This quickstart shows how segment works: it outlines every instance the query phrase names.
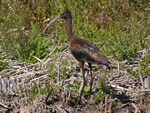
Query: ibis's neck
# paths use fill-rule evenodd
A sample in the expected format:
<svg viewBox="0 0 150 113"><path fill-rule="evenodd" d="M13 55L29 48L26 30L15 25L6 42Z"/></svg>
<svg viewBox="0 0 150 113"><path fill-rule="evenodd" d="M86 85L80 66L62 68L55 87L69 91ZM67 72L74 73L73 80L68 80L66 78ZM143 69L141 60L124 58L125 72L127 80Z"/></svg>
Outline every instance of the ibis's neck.
<svg viewBox="0 0 150 113"><path fill-rule="evenodd" d="M72 31L72 17L70 17L66 19L66 26L67 34L69 38L70 41L73 39L74 35Z"/></svg>

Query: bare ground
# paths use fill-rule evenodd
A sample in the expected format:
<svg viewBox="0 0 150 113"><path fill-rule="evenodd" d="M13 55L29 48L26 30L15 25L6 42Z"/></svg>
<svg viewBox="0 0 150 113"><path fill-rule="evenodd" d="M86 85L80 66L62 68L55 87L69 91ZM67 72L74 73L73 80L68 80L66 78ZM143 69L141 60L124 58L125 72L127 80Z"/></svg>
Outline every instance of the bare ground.
<svg viewBox="0 0 150 113"><path fill-rule="evenodd" d="M85 113L83 112L90 113L123 113L150 113L150 101L149 76L142 77L139 67L138 62L143 58L147 51L144 50L140 51L138 55L128 63L128 61L123 61L121 62L115 61L110 55L109 60L111 61L111 65L112 69L109 71L104 71L96 66L93 66L94 86L90 97L86 96L82 97L82 102L78 104L74 96L77 96L78 91L74 91L68 86L68 82L72 84L77 80L82 83L81 73L77 63L72 60L72 57L68 51L68 49L66 49L56 57L47 58L40 62L33 64L22 62L20 63L14 60L9 59L5 53L0 52L1 55L5 56L5 59L1 62L8 62L8 67L0 67L2 70L0 73L0 112L20 112L24 113L33 112L39 112L70 113ZM41 94L40 90L38 90L38 93L32 101L29 97L28 89L34 88L35 83L37 84L42 83L43 88L47 83L52 85L53 90L56 90L52 93ZM105 97L100 101L96 102L93 98L98 92L100 90L104 91ZM141 77L135 77L131 74L126 71L126 67L133 68L133 70L139 70L139 75ZM61 74L60 69L66 66L67 70L66 75L68 76L64 78L60 76ZM99 85L99 80L106 78L105 84L106 85L102 84L102 89L97 88L96 86ZM48 72L47 68L52 68L55 66L52 72ZM88 75L88 66L87 69L87 82L90 78ZM59 75L53 79L51 74ZM88 81L86 85L88 87ZM62 64L65 62L67 64Z"/></svg>

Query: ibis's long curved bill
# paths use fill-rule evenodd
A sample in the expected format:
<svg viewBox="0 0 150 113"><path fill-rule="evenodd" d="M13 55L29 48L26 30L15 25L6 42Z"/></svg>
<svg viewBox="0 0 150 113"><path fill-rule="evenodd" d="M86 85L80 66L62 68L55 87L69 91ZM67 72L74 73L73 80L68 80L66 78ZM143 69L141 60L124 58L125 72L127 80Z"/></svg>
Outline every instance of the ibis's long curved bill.
<svg viewBox="0 0 150 113"><path fill-rule="evenodd" d="M50 22L49 23L43 31L43 35L46 30L52 23L61 18L60 14L59 16L58 16L55 18Z"/></svg>

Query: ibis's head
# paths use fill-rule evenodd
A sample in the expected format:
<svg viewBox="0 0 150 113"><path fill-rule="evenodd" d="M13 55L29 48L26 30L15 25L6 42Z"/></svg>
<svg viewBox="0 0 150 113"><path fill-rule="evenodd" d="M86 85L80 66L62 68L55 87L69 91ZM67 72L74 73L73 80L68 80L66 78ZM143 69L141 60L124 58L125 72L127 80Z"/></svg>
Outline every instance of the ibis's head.
<svg viewBox="0 0 150 113"><path fill-rule="evenodd" d="M65 10L61 13L60 14L60 18L62 18L66 19L70 17L71 17L71 15L70 11L66 10Z"/></svg>
<svg viewBox="0 0 150 113"><path fill-rule="evenodd" d="M61 15L59 15L50 22L43 31L43 35L44 33L49 26L54 22L59 19L62 18L66 20L66 19L71 17L71 15L70 11L66 10L64 10L64 11L59 14Z"/></svg>

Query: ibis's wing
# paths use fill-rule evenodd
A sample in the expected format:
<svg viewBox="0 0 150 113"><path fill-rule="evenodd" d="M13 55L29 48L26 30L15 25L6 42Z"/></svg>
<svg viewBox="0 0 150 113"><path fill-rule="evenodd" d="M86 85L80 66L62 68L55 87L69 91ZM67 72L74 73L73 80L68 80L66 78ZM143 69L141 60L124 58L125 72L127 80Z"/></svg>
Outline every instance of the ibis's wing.
<svg viewBox="0 0 150 113"><path fill-rule="evenodd" d="M104 68L103 65L109 66L109 62L106 56L101 53L97 46L90 42L86 41L83 41L81 40L77 42L72 44L71 43L70 50L73 55L77 60L91 63L98 64L103 68Z"/></svg>

